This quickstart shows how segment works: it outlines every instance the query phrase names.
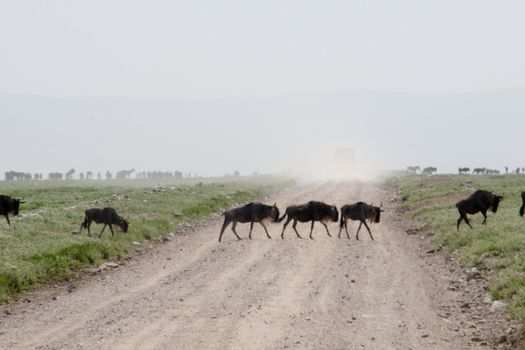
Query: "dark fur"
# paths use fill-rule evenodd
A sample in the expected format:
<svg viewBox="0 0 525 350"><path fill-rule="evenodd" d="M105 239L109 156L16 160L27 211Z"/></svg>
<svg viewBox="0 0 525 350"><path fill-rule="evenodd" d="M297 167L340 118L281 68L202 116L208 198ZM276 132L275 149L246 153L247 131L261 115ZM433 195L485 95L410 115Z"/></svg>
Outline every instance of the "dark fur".
<svg viewBox="0 0 525 350"><path fill-rule="evenodd" d="M371 239L374 240L374 239L366 221L370 221L372 223L379 223L382 210L381 211L381 207L370 205L363 202L359 202L357 203L343 206L340 211L341 211L340 229L338 236L340 239L343 226L346 232L347 238L350 238L347 227L347 223L348 219L356 221L360 221L360 224L356 234L356 239L359 240L358 234L363 224L367 229Z"/></svg>
<svg viewBox="0 0 525 350"><path fill-rule="evenodd" d="M472 228L468 220L467 213L472 215L481 212L484 217L483 225L486 224L487 216L486 214L489 209L496 214L499 204L503 197L501 196L497 196L487 191L482 190L478 190L466 199L462 200L456 204L460 217L457 221L457 229L459 232L459 227L462 220L464 220L469 227Z"/></svg>
<svg viewBox="0 0 525 350"><path fill-rule="evenodd" d="M520 212L520 216L524 216L522 215L525 214L525 191L524 191L522 192L521 193L521 200L523 204L521 205Z"/></svg>
<svg viewBox="0 0 525 350"><path fill-rule="evenodd" d="M249 239L253 239L251 236L254 224L258 222L264 229L268 238L271 239L264 222L267 218L273 222L278 222L280 213L276 205L271 206L256 202L252 202L243 206L229 210L224 213L225 218L219 237L219 243L221 241L223 234L227 226L232 222L232 230L238 240L242 239L238 235L235 230L237 223L250 223Z"/></svg>
<svg viewBox="0 0 525 350"><path fill-rule="evenodd" d="M19 199L14 199L9 196L4 195L0 195L0 215L3 215L6 219L9 226L10 226L9 213L13 214L13 216L18 216L19 212L20 204L24 202Z"/></svg>
<svg viewBox="0 0 525 350"><path fill-rule="evenodd" d="M470 172L470 168L466 167L460 167L459 169L458 167L458 172L459 174L468 173Z"/></svg>
<svg viewBox="0 0 525 350"><path fill-rule="evenodd" d="M310 238L313 239L312 235L315 222L318 221L324 226L329 237L332 237L325 222L327 221L337 222L339 214L337 208L321 202L311 201L305 204L296 206L289 206L282 218L278 219L280 223L286 216L288 218L283 227L281 238L284 239L284 233L288 224L293 220L293 228L298 238L302 238L297 231L296 226L298 222L312 222L310 234Z"/></svg>
<svg viewBox="0 0 525 350"><path fill-rule="evenodd" d="M88 235L91 236L90 229L91 223L94 222L98 224L104 224L103 228L99 235L99 239L108 224L112 235L114 236L112 225L115 225L119 227L126 233L128 230L129 223L125 219L118 215L115 209L107 207L102 209L98 208L93 208L85 210L85 218L83 223L81 224L79 234L85 227L88 231Z"/></svg>

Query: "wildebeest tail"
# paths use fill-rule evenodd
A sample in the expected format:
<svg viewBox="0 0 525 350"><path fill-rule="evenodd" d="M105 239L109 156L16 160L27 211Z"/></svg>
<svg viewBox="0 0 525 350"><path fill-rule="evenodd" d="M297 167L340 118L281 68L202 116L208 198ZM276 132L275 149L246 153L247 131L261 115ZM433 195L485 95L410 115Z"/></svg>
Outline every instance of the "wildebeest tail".
<svg viewBox="0 0 525 350"><path fill-rule="evenodd" d="M525 204L523 204L520 209L519 213L521 214L519 215L523 217L525 213Z"/></svg>
<svg viewBox="0 0 525 350"><path fill-rule="evenodd" d="M280 219L279 217L276 222L280 223L280 221L281 223L284 219L288 214L288 208Z"/></svg>

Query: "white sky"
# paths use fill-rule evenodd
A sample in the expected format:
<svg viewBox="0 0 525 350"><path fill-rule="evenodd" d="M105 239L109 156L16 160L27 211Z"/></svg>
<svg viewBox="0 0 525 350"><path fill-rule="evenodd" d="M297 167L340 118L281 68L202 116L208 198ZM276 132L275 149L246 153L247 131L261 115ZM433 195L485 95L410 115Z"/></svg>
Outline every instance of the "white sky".
<svg viewBox="0 0 525 350"><path fill-rule="evenodd" d="M525 148L525 90L519 88L525 87L525 1L454 0L338 1L132 1L128 0L52 1L0 0L0 125L4 144L17 144L16 152L3 153L0 174L10 169L44 173L76 167L80 171L114 171L127 168L192 171L205 175L219 175L238 169L244 173L320 168L319 159L332 157L336 147L352 147L358 151L358 161L384 168L404 168L407 164L435 165L442 170L453 171L459 166L523 166L522 152L511 151ZM496 90L472 95L461 92ZM15 94L48 96L43 99Z"/></svg>
<svg viewBox="0 0 525 350"><path fill-rule="evenodd" d="M127 0L47 1L1 0L0 8L0 93L20 93L53 96L199 97L266 96L346 90L367 90L421 92L453 92L525 86L525 1L468 0L300 1L275 0L255 1L133 1Z"/></svg>

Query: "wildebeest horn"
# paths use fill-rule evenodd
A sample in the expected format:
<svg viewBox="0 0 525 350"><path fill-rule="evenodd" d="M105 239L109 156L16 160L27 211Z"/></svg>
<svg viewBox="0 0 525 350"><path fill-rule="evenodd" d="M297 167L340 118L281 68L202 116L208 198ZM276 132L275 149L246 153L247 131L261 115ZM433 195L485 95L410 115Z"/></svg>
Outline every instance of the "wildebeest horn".
<svg viewBox="0 0 525 350"><path fill-rule="evenodd" d="M383 206L383 202L381 200L380 204L380 208L384 207Z"/></svg>

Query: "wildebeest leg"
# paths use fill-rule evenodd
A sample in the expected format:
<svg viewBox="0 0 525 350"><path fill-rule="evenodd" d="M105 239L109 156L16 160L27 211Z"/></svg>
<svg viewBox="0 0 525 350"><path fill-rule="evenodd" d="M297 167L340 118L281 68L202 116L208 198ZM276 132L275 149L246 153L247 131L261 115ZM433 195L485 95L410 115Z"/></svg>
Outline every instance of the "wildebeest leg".
<svg viewBox="0 0 525 350"><path fill-rule="evenodd" d="M292 219L289 217L288 217L286 222L284 223L282 232L281 237L281 239L284 239L284 233L287 226L290 222Z"/></svg>
<svg viewBox="0 0 525 350"><path fill-rule="evenodd" d="M312 233L313 235L313 230L315 222L315 220L312 220L310 235L309 234L310 239L313 239Z"/></svg>
<svg viewBox="0 0 525 350"><path fill-rule="evenodd" d="M360 240L359 239L358 235L363 223L364 222L360 222L360 224L357 231L356 236L356 240Z"/></svg>
<svg viewBox="0 0 525 350"><path fill-rule="evenodd" d="M231 222L230 220L225 218L225 220L221 229L221 230L218 241L221 242L222 237L224 232L226 228L230 223Z"/></svg>
<svg viewBox="0 0 525 350"><path fill-rule="evenodd" d="M346 234L348 239L350 239L349 233L347 227L347 219L345 222L345 228Z"/></svg>
<svg viewBox="0 0 525 350"><path fill-rule="evenodd" d="M327 226L326 223L322 222L321 222L324 226L326 230L329 237L332 238L331 234L330 234Z"/></svg>
<svg viewBox="0 0 525 350"><path fill-rule="evenodd" d="M251 236L254 224L254 222L251 222L250 225L249 238L251 241L252 237L253 236Z"/></svg>
<svg viewBox="0 0 525 350"><path fill-rule="evenodd" d="M101 236L105 229L107 225L105 223L104 225L101 232L100 231L99 238L101 238Z"/></svg>
<svg viewBox="0 0 525 350"><path fill-rule="evenodd" d="M482 223L482 225L486 225L487 217L486 213L487 213L486 209L485 211L481 211L482 215L483 215L484 219Z"/></svg>
<svg viewBox="0 0 525 350"><path fill-rule="evenodd" d="M91 237L90 229L91 223L92 222L88 222L87 227L88 232L88 236Z"/></svg>
<svg viewBox="0 0 525 350"><path fill-rule="evenodd" d="M298 238L302 239L302 238L299 234L296 228L297 223L297 219L294 219L293 228L295 232L298 237Z"/></svg>
<svg viewBox="0 0 525 350"><path fill-rule="evenodd" d="M365 220L364 224L366 228L367 229L370 236L373 241L374 239L372 235L371 230L370 230L368 225L367 224Z"/></svg>
<svg viewBox="0 0 525 350"><path fill-rule="evenodd" d="M344 219L343 218L344 222L344 223L340 225L340 229L338 234L338 238L340 239L342 230L343 230L343 225L347 224L346 223L346 220Z"/></svg>
<svg viewBox="0 0 525 350"><path fill-rule="evenodd" d="M268 232L267 228L266 227L263 222L260 222L261 225L264 229L266 233L268 239L272 239Z"/></svg>
<svg viewBox="0 0 525 350"><path fill-rule="evenodd" d="M232 230L235 235L239 241L240 239L241 241L241 239L235 230L236 224L237 226L237 221L233 221L232 226Z"/></svg>
<svg viewBox="0 0 525 350"><path fill-rule="evenodd" d="M9 214L4 214L5 217L9 226L10 226L10 221L8 215Z"/></svg>
<svg viewBox="0 0 525 350"><path fill-rule="evenodd" d="M112 226L110 223L109 226L112 236L113 239L114 236L114 232L112 228Z"/></svg>

